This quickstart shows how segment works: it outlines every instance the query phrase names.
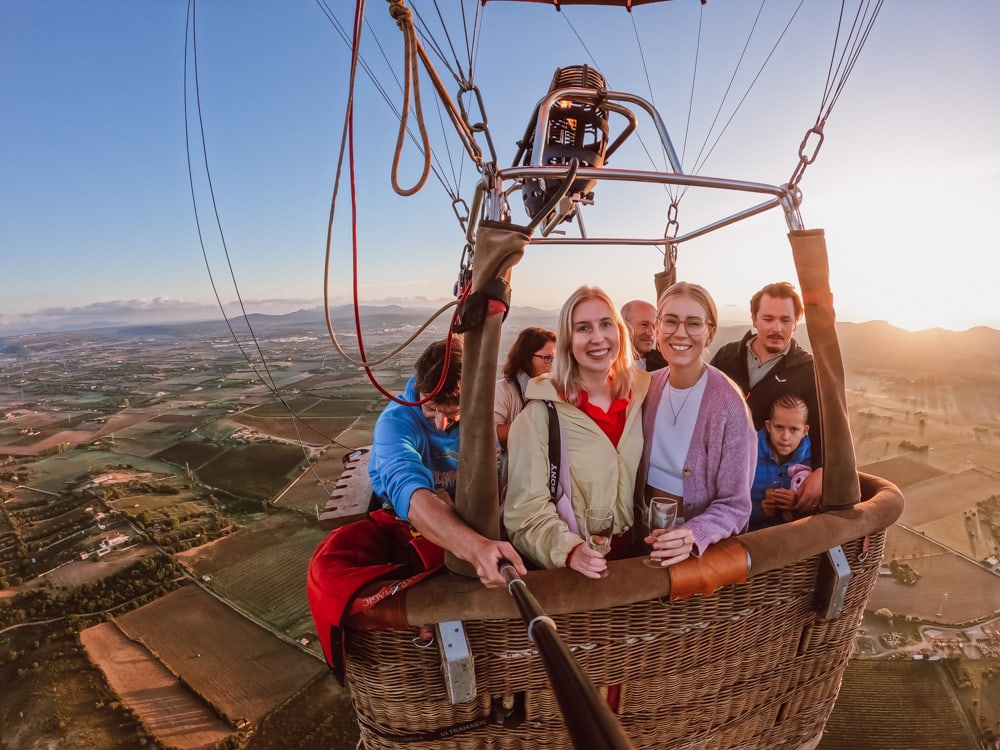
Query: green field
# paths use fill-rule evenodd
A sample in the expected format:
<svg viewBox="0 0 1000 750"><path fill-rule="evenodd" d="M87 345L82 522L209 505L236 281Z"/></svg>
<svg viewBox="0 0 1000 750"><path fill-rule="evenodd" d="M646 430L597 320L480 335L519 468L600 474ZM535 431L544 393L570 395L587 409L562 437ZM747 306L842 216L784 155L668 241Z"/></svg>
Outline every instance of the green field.
<svg viewBox="0 0 1000 750"><path fill-rule="evenodd" d="M64 488L67 483L74 481L93 471L100 470L108 466L127 465L137 470L158 473L177 474L176 469L158 460L100 450L77 449L58 455L42 459L32 464L29 470L29 480L26 484L55 493Z"/></svg>
<svg viewBox="0 0 1000 750"><path fill-rule="evenodd" d="M199 576L208 575L212 579L209 585L221 595L235 603L242 609L295 637L311 631L312 625L305 593L306 573L309 560L326 533L317 527L310 518L296 514L282 513L268 516L235 534L203 547L184 553L179 557Z"/></svg>
<svg viewBox="0 0 1000 750"><path fill-rule="evenodd" d="M200 468L197 473L206 484L219 488L237 496L263 500L271 498L287 484L289 473L305 459L301 447L285 444L255 443L230 448L214 460Z"/></svg>

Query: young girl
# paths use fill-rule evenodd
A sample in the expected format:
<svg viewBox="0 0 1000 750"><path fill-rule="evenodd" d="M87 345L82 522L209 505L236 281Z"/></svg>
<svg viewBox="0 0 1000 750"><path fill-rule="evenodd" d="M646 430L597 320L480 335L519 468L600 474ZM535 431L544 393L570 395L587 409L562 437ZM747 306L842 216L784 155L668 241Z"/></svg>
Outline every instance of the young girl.
<svg viewBox="0 0 1000 750"><path fill-rule="evenodd" d="M600 578L607 566L604 556L584 544L585 515L588 508L611 508L616 538L608 557L631 554L630 531L633 524L633 497L635 476L642 450L641 405L649 383L649 375L634 368L628 332L611 299L599 288L584 286L576 290L562 307L558 325L555 356L551 376L532 379L525 392L529 402L515 421L509 436L509 482L503 520L513 545L539 565L549 568L567 566L590 578ZM560 518L549 491L549 419L557 417L569 470L571 514ZM555 413L551 415L545 401L553 402Z"/></svg>

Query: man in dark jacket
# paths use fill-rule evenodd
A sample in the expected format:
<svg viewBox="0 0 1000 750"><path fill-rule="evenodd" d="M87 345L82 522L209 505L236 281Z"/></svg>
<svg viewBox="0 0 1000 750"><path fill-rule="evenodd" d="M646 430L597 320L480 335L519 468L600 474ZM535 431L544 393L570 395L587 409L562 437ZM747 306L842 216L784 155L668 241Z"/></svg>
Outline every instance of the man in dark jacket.
<svg viewBox="0 0 1000 750"><path fill-rule="evenodd" d="M637 368L651 372L665 367L666 363L662 355L656 347L656 308L650 303L640 300L632 300L624 305L620 312L629 330L633 348L633 352Z"/></svg>
<svg viewBox="0 0 1000 750"><path fill-rule="evenodd" d="M780 395L791 394L803 399L807 406L814 467L822 465L822 439L812 355L800 346L792 336L805 309L796 289L787 281L767 285L753 296L750 304L752 325L757 330L748 331L741 341L729 343L718 350L710 363L735 381L746 396L756 430L761 429L769 416L772 404ZM812 510L818 503L822 485L821 471L815 471L802 493L800 510Z"/></svg>

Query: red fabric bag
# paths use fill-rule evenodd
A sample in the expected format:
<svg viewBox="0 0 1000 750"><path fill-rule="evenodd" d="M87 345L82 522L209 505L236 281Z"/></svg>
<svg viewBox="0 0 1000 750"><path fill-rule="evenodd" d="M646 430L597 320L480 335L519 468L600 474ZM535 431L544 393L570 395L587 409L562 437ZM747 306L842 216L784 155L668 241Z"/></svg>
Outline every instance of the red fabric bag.
<svg viewBox="0 0 1000 750"><path fill-rule="evenodd" d="M383 599L405 589L442 568L444 564L444 550L421 536L413 536L409 525L383 510L375 510L366 518L333 530L318 546L310 561L307 577L307 597L326 660L339 682L343 685L346 653L342 629L347 616L371 607ZM376 592L359 600L358 593L370 583L382 580L386 583Z"/></svg>

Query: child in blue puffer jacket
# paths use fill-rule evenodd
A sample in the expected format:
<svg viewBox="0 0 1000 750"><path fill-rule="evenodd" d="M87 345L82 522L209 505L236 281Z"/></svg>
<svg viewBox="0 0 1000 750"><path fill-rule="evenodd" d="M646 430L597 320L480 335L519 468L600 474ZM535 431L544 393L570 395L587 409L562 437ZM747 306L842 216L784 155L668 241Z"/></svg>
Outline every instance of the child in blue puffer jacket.
<svg viewBox="0 0 1000 750"><path fill-rule="evenodd" d="M808 408L803 400L791 394L786 394L776 399L772 405L769 419L758 433L758 457L751 492L752 507L749 528L753 530L791 520L795 494L806 474L811 471L812 458L808 422Z"/></svg>

